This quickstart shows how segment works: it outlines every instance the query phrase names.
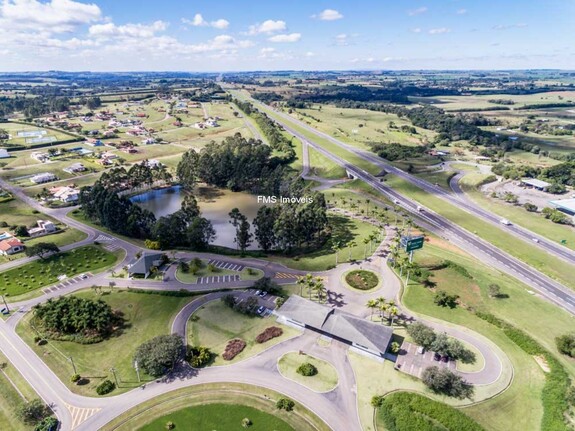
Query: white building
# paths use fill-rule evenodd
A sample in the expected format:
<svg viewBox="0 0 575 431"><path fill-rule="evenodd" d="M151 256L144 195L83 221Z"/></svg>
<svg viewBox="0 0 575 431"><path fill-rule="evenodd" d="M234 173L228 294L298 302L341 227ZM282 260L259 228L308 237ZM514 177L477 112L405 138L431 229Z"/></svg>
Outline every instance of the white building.
<svg viewBox="0 0 575 431"><path fill-rule="evenodd" d="M0 149L0 158L10 158L10 156L9 152L5 149L1 148L3 149Z"/></svg>
<svg viewBox="0 0 575 431"><path fill-rule="evenodd" d="M36 184L40 184L50 182L56 180L57 178L54 174L50 173L41 173L36 175L31 178L31 181Z"/></svg>
<svg viewBox="0 0 575 431"><path fill-rule="evenodd" d="M87 170L83 164L81 163L75 163L64 169L62 169L66 172L72 174L79 172L82 172Z"/></svg>

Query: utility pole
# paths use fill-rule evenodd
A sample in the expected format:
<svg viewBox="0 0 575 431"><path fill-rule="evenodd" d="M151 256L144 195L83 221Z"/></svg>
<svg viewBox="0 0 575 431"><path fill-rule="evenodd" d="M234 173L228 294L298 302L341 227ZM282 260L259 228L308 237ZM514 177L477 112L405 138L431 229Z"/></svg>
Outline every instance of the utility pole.
<svg viewBox="0 0 575 431"><path fill-rule="evenodd" d="M116 386L117 387L119 387L119 385L116 373L116 369L113 367L111 368L110 369L110 370L112 373L113 374Z"/></svg>
<svg viewBox="0 0 575 431"><path fill-rule="evenodd" d="M141 380L139 370L139 366L137 361L134 361L134 367L137 374L138 381L140 384Z"/></svg>
<svg viewBox="0 0 575 431"><path fill-rule="evenodd" d="M77 371L72 355L71 357L70 355L69 360L71 363L73 368L74 374L74 375L78 374Z"/></svg>
<svg viewBox="0 0 575 431"><path fill-rule="evenodd" d="M9 307L5 299L4 295L2 295L2 299L6 308L6 309L9 314L10 310Z"/></svg>

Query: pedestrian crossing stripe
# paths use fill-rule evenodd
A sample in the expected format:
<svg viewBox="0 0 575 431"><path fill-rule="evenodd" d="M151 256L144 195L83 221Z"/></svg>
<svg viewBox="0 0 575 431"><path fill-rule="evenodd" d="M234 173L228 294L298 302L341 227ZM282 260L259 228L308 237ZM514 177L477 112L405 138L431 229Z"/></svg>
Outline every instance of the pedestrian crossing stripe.
<svg viewBox="0 0 575 431"><path fill-rule="evenodd" d="M66 403L65 404L70 412L72 419L72 424L71 429L73 430L80 426L84 422L99 411L102 409L98 408L83 408L70 405Z"/></svg>
<svg viewBox="0 0 575 431"><path fill-rule="evenodd" d="M274 277L274 278L289 279L297 279L298 277L298 275L289 273L277 272Z"/></svg>

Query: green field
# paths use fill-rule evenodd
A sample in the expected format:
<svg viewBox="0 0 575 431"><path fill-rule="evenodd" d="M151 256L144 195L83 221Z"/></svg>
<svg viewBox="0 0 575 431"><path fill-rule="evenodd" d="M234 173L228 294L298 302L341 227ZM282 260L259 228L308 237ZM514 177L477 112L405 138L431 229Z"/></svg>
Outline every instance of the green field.
<svg viewBox="0 0 575 431"><path fill-rule="evenodd" d="M222 410L228 409L238 412L240 406L254 408L264 416L257 416L259 425L255 421L255 417L248 416L254 422L254 426L261 426L260 420L265 420L271 416L287 425L289 430L306 431L330 431L329 427L308 409L296 402L293 411L286 412L275 407L275 402L283 396L275 391L250 385L230 383L216 383L212 384L195 385L164 394L142 403L103 426L102 431L131 431L141 429L159 418L163 418L154 430L165 429L166 422L174 419L169 415L185 409L190 410L196 407L203 410L206 406L217 404L225 406L210 414L211 419L215 418L221 421L216 426L195 428L188 428L185 423L177 426L175 430L223 430ZM234 428L224 428L232 430L243 430L241 424L233 423ZM271 431L278 428L263 428L264 431ZM276 426L272 423L268 422L268 426Z"/></svg>
<svg viewBox="0 0 575 431"><path fill-rule="evenodd" d="M20 136L21 133L27 133L37 131L46 132L42 135L39 135L50 140L45 142L49 143L56 144L60 141L72 139L82 139L73 134L70 134L63 131L58 131L33 125L8 122L5 123L1 123L0 128L6 130L11 138L7 140L7 147L14 146L22 146L27 147L39 144L39 143L30 142L30 138L34 140L35 136Z"/></svg>
<svg viewBox="0 0 575 431"><path fill-rule="evenodd" d="M232 309L219 300L215 300L206 304L194 313L195 317L188 322L188 344L195 346L202 346L207 347L216 355L212 365L225 365L234 363L253 356L262 351L280 342L296 336L299 332L294 329L282 325L283 334L279 337L274 338L265 343L261 344L255 342L256 336L271 326L278 326L273 318L262 318L258 316L246 316ZM235 338L242 338L246 343L245 349L233 359L226 362L221 356L228 342Z"/></svg>
<svg viewBox="0 0 575 431"><path fill-rule="evenodd" d="M308 148L309 158L310 174L327 179L337 179L346 178L346 173L345 169L314 149L310 147Z"/></svg>
<svg viewBox="0 0 575 431"><path fill-rule="evenodd" d="M278 361L278 369L282 376L298 383L316 392L328 392L334 389L338 383L338 377L336 369L329 363L325 361L309 355L302 355L296 352L291 352L282 356ZM309 363L315 366L319 372L313 376L301 376L296 370L302 363Z"/></svg>
<svg viewBox="0 0 575 431"><path fill-rule="evenodd" d="M263 412L254 408L238 404L208 404L204 405L192 407L179 410L165 415L138 429L144 431L154 431L164 428L166 423L169 421L174 423L176 429L203 430L235 431L241 428L243 419L248 418L252 423L249 427L250 430L259 431L267 431L271 430L282 431L296 431L292 427L282 420L275 417L271 414Z"/></svg>
<svg viewBox="0 0 575 431"><path fill-rule="evenodd" d="M329 218L332 229L332 236L321 249L307 253L302 253L292 257L278 256L271 256L270 259L295 269L314 271L320 271L328 269L334 266L336 262L335 250L332 249L332 245L339 243L345 245L355 240L357 246L351 247L351 261L360 260L364 259L365 247L362 240L367 237L377 230L375 226L365 222L345 217L339 215L329 214ZM349 256L349 248L344 246L338 253L338 263L350 261Z"/></svg>
<svg viewBox="0 0 575 431"><path fill-rule="evenodd" d="M10 424L10 430L17 431L28 431L33 429L33 427L26 425L18 419L17 414L18 409L21 404L39 397L23 377L7 359L1 352L0 355L0 363L4 364L0 373L0 423L6 424Z"/></svg>
<svg viewBox="0 0 575 431"><path fill-rule="evenodd" d="M47 344L40 346L34 343L35 332L31 325L31 315L27 315L17 327L17 332L32 348L73 392L88 396L96 396L95 387L106 378L114 381L109 369L113 366L116 371L121 386L111 393L113 395L130 390L140 385L133 367L133 356L138 346L156 336L169 334L172 320L182 307L193 299L193 297L175 297L131 292L127 290L110 290L104 287L105 294L101 295L91 291L85 291L74 294L84 298L101 299L123 314L126 324L110 338L98 343L85 345L67 341L49 340ZM69 357L72 357L78 373L90 381L85 385L76 385L69 382L73 371ZM141 372L142 382L155 380Z"/></svg>
<svg viewBox="0 0 575 431"><path fill-rule="evenodd" d="M0 273L0 279L4 282L0 290L6 296L14 297L59 282L58 276L65 275L69 278L81 273L94 272L110 267L119 259L120 252L111 253L98 246L91 245L56 254L43 259L39 259L23 265Z"/></svg>
<svg viewBox="0 0 575 431"><path fill-rule="evenodd" d="M431 195L414 185L394 175L387 175L386 184L402 194L413 199L478 236L558 281L567 286L575 289L575 280L572 276L572 266L565 262L550 255L536 247L521 241L521 247L516 247L517 241L514 236L507 233L502 229L473 216L435 196Z"/></svg>

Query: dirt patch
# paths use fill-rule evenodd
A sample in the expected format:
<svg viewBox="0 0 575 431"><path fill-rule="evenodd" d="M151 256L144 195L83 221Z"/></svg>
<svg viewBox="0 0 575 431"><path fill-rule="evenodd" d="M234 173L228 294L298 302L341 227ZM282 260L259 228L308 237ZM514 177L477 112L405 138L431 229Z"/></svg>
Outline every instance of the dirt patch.
<svg viewBox="0 0 575 431"><path fill-rule="evenodd" d="M535 360L540 367L545 373L549 373L551 371L549 366L546 360L543 356L533 356Z"/></svg>

